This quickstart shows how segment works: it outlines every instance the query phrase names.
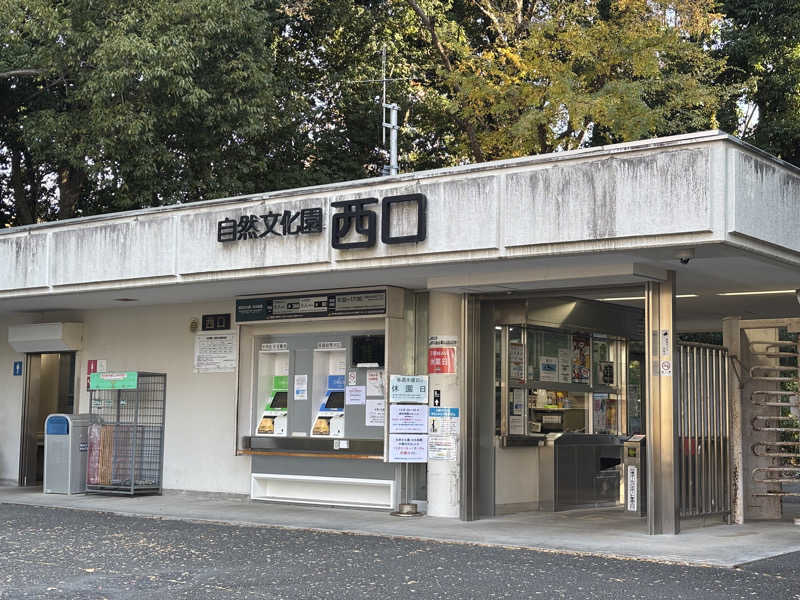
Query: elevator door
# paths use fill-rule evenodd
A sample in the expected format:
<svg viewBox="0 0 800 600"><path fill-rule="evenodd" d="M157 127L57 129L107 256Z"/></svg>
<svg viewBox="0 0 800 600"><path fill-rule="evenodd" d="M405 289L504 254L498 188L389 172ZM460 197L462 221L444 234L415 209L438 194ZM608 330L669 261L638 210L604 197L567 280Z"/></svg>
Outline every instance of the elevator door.
<svg viewBox="0 0 800 600"><path fill-rule="evenodd" d="M44 450L44 422L49 414L58 413L72 414L74 410L75 386L75 353L67 353L27 354L27 374L22 421L19 486L33 486L41 484L43 480Z"/></svg>

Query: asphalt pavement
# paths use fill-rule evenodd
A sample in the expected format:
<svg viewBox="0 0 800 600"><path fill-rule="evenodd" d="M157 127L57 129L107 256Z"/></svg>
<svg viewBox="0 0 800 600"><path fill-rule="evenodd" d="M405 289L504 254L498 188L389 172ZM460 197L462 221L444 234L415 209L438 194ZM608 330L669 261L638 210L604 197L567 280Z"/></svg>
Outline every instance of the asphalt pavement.
<svg viewBox="0 0 800 600"><path fill-rule="evenodd" d="M486 598L653 599L760 599L800 600L800 576L794 566L800 558L799 552L728 569L610 558L462 543L445 543L380 536L344 534L263 526L245 526L121 516L115 514L6 504L0 506L0 599L25 598L68 599L234 599L257 598L283 599Z"/></svg>

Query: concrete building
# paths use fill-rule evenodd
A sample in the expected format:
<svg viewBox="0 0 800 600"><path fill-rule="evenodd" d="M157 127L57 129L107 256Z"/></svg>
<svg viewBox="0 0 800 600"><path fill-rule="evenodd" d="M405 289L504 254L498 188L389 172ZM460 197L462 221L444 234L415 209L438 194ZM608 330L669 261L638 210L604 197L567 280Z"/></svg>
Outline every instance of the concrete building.
<svg viewBox="0 0 800 600"><path fill-rule="evenodd" d="M43 418L51 412L90 412L89 370L167 374L162 482L164 488L247 494L257 500L371 507L391 510L414 500L430 514L471 520L516 511L621 505L624 484L646 504L651 533L678 532L682 518L716 515L738 522L755 517L777 518L796 471L782 462L798 448L775 445L797 398L786 390L797 378L797 345L784 340L800 329L800 306L793 292L800 284L800 170L720 132L712 131L591 149L13 228L0 233L0 358L0 480L30 486L41 482ZM620 470L624 440L636 433L646 434L646 475L638 485ZM677 344L680 332L724 332L725 347Z"/></svg>

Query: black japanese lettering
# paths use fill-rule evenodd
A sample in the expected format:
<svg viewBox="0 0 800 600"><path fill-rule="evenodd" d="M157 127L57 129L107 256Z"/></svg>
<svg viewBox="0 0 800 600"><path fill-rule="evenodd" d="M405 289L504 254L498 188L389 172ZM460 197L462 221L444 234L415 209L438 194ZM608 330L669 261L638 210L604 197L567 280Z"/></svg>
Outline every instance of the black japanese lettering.
<svg viewBox="0 0 800 600"><path fill-rule="evenodd" d="M236 241L237 237L237 221L226 217L224 220L218 222L218 234L217 241L222 243Z"/></svg>
<svg viewBox="0 0 800 600"><path fill-rule="evenodd" d="M378 202L377 198L364 198L330 203L332 207L345 209L340 213L334 213L332 219L331 236L332 248L342 250L371 247L375 245L377 217L375 212L364 207ZM358 241L346 242L342 241L350 232L354 223L356 233L366 236L366 238Z"/></svg>
<svg viewBox="0 0 800 600"><path fill-rule="evenodd" d="M422 194L409 194L405 195L391 196L383 198L382 203L381 239L384 244L395 244L421 242L425 240L427 231L426 224L426 197ZM396 204L412 202L416 204L417 210L417 228L416 233L408 235L398 236L393 236L391 232L391 215L392 207Z"/></svg>
<svg viewBox="0 0 800 600"><path fill-rule="evenodd" d="M296 235L300 233L300 229L298 225L292 228L292 224L300 217L300 212L294 213L294 214L290 211L284 211L281 219L283 235Z"/></svg>
<svg viewBox="0 0 800 600"><path fill-rule="evenodd" d="M259 237L262 238L266 236L270 233L276 235L281 235L283 234L279 231L274 230L283 214L279 213L274 213L270 211L267 215L260 215L266 229L261 233Z"/></svg>
<svg viewBox="0 0 800 600"><path fill-rule="evenodd" d="M247 215L240 217L237 229L237 240L246 239L255 239L258 235L258 229L256 225L258 222L258 217L254 215Z"/></svg>
<svg viewBox="0 0 800 600"><path fill-rule="evenodd" d="M302 209L300 212L300 229L301 233L322 233L323 227L323 216L321 207L314 208Z"/></svg>

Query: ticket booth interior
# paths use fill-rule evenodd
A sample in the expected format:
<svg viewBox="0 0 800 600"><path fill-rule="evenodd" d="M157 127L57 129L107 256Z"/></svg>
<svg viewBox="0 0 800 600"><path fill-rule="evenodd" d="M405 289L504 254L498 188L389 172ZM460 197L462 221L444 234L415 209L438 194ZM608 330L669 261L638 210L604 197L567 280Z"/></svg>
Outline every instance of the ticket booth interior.
<svg viewBox="0 0 800 600"><path fill-rule="evenodd" d="M559 511L590 508L621 507L623 498L622 457L624 441L634 433L644 433L643 328L644 315L639 309L577 297L540 297L486 298L481 301L481 354L493 357L491 361L482 360L480 412L480 515L491 516L528 511Z"/></svg>

